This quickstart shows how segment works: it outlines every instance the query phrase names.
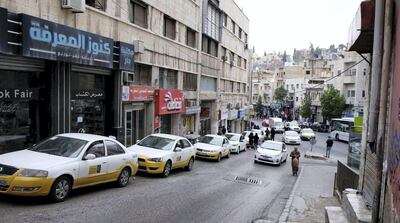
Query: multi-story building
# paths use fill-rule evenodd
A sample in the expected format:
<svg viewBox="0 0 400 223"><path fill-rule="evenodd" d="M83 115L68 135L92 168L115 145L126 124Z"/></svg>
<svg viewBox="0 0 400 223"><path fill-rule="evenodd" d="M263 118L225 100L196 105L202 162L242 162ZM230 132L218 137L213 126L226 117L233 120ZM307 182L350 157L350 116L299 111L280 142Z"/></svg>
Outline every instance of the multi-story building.
<svg viewBox="0 0 400 223"><path fill-rule="evenodd" d="M22 3L18 1L0 0L0 22L2 31L0 37L0 90L5 96L0 98L0 152L10 151L28 146L46 137L65 132L84 132L105 135L114 135L126 145L131 145L146 135L156 132L184 135L189 132L200 133L211 132L216 133L219 119L218 111L223 107L235 108L237 115L233 120L241 125L248 99L249 53L247 49L248 29L248 19L233 1L169 0L162 1L146 0L105 0L37 1L29 0ZM221 92L222 83L226 83L229 91ZM11 97L9 90L19 93Z"/></svg>
<svg viewBox="0 0 400 223"><path fill-rule="evenodd" d="M273 71L267 70L257 70L252 73L252 81L253 85L252 98L253 103L257 102L259 98L261 98L261 102L265 105L269 105L274 102L273 101L274 92L275 86L274 87L275 80L275 76Z"/></svg>

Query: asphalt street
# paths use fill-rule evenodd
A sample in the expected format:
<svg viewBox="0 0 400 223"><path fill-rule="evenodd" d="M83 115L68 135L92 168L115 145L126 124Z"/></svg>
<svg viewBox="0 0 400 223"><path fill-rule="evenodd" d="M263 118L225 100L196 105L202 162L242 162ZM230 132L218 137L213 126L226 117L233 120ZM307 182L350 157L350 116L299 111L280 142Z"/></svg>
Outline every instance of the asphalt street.
<svg viewBox="0 0 400 223"><path fill-rule="evenodd" d="M283 210L296 179L291 174L290 161L279 166L256 164L252 160L254 151L248 150L237 155L233 154L229 159L224 159L219 163L201 160L196 160L193 171L176 170L167 178L163 178L140 174L126 188L117 188L110 184L103 185L76 190L66 202L52 204L43 198L28 198L0 196L0 222L12 223L17 222L94 222L98 223L105 222L241 222L249 222L261 218L276 221ZM347 144L336 141L332 151L332 158L339 159L344 159L347 152ZM314 151L324 152L327 134L317 133L317 143L314 147ZM262 182L259 184L249 184L236 179L236 177L251 178ZM310 148L309 142L303 142L299 149L303 152ZM288 146L288 153L292 150L294 146ZM276 138L280 141L280 135Z"/></svg>

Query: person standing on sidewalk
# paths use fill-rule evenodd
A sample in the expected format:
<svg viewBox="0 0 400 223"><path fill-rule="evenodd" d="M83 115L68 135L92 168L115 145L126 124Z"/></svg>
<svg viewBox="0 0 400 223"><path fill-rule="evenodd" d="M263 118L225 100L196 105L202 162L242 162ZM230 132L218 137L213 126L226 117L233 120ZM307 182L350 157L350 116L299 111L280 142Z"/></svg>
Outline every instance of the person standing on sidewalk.
<svg viewBox="0 0 400 223"><path fill-rule="evenodd" d="M249 147L252 148L253 146L254 141L254 137L253 132L251 132L248 137L249 139Z"/></svg>
<svg viewBox="0 0 400 223"><path fill-rule="evenodd" d="M254 150L257 150L259 141L259 137L257 133L255 133L254 140L254 148L253 146Z"/></svg>
<svg viewBox="0 0 400 223"><path fill-rule="evenodd" d="M275 129L276 128L272 127L271 132L271 140L274 141L275 141L275 133L276 135Z"/></svg>
<svg viewBox="0 0 400 223"><path fill-rule="evenodd" d="M326 156L324 157L330 158L330 155L331 149L333 145L333 141L329 135L328 138L326 142Z"/></svg>

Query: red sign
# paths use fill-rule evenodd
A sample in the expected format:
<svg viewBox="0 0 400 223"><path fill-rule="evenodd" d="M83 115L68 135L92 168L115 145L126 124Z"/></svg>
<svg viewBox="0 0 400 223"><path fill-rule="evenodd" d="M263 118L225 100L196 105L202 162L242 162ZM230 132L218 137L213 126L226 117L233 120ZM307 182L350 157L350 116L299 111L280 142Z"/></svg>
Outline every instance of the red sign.
<svg viewBox="0 0 400 223"><path fill-rule="evenodd" d="M155 116L154 119L154 129L156 129L160 128L160 121L159 116Z"/></svg>
<svg viewBox="0 0 400 223"><path fill-rule="evenodd" d="M123 86L122 91L122 100L125 101L149 101L153 100L154 96L155 88L150 86L143 86L133 85L131 86Z"/></svg>
<svg viewBox="0 0 400 223"><path fill-rule="evenodd" d="M179 90L173 89L169 90L163 89L157 89L155 92L155 114L158 115L173 114L185 112L185 102L183 92Z"/></svg>

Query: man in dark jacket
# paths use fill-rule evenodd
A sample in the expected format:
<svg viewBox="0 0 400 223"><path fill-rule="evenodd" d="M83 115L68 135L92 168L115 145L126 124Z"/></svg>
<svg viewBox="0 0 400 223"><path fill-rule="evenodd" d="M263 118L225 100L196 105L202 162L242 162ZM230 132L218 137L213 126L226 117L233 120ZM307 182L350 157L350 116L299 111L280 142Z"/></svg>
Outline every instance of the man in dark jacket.
<svg viewBox="0 0 400 223"><path fill-rule="evenodd" d="M274 139L276 132L274 127L272 127L271 132L271 140L273 140L274 142L275 138Z"/></svg>
<svg viewBox="0 0 400 223"><path fill-rule="evenodd" d="M259 138L258 134L256 133L255 132L254 141L254 150L256 150L258 148Z"/></svg>
<svg viewBox="0 0 400 223"><path fill-rule="evenodd" d="M326 142L327 147L326 148L326 157L329 158L330 158L330 155L331 149L333 145L333 141L330 136L329 136Z"/></svg>
<svg viewBox="0 0 400 223"><path fill-rule="evenodd" d="M248 137L249 139L249 147L252 148L253 146L254 141L254 137L253 132L251 132Z"/></svg>

